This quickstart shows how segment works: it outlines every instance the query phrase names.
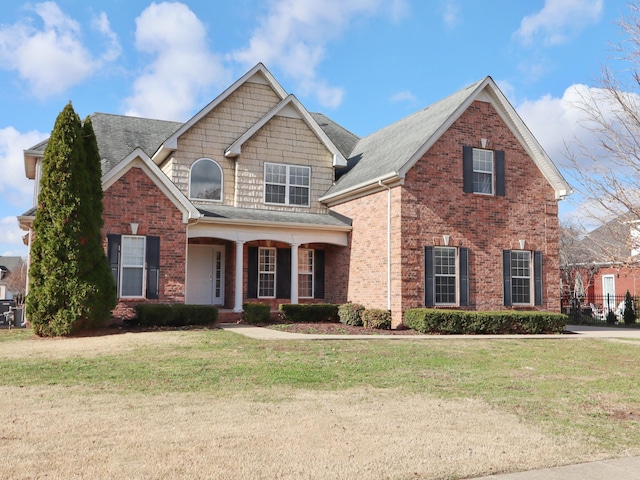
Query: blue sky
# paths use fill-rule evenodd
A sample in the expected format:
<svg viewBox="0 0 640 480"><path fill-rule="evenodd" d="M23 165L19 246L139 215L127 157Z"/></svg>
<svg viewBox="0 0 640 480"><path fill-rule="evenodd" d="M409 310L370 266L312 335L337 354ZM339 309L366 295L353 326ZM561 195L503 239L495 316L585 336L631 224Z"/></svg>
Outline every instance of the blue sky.
<svg viewBox="0 0 640 480"><path fill-rule="evenodd" d="M259 61L264 63L288 92L295 94L309 110L322 112L358 135L366 135L436 101L485 76L492 76L553 160L561 166L565 139L589 137L579 126L580 115L570 104L576 93L592 87L601 67L613 56L610 44L622 41L615 22L628 11L626 0L356 0L261 0L154 2L136 0L27 2L4 0L0 23L0 255L27 255L15 217L33 205L33 184L25 178L22 152L50 134L56 117L69 100L82 118L94 112L126 114L184 122ZM561 202L561 216L570 217L576 202ZM570 182L572 172L562 169Z"/></svg>

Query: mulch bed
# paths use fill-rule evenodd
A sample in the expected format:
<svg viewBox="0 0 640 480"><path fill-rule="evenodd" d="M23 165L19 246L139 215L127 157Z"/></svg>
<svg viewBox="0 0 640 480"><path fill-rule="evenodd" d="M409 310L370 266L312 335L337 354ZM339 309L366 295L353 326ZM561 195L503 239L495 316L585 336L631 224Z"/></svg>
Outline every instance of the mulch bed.
<svg viewBox="0 0 640 480"><path fill-rule="evenodd" d="M352 326L329 322L299 323L286 323L277 321L256 325L261 327L270 328L282 331L294 333L313 334L342 335L416 335L420 333L410 329L405 329L401 330L397 329L392 330L367 328L360 326Z"/></svg>

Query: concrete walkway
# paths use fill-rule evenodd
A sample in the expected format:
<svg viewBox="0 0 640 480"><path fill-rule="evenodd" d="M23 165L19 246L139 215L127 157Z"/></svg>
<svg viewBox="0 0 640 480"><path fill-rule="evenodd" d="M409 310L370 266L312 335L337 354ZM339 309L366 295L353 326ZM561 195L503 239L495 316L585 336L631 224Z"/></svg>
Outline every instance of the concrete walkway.
<svg viewBox="0 0 640 480"><path fill-rule="evenodd" d="M640 480L640 457L627 458L592 462L568 466L501 475L493 475L479 478L475 480Z"/></svg>
<svg viewBox="0 0 640 480"><path fill-rule="evenodd" d="M589 337L604 338L632 338L640 339L640 329L631 329L582 326L567 326L566 330L573 334L559 335L550 334L538 335L383 335L352 335L304 334L287 332L266 328L234 323L220 323L219 327L254 339L263 340L393 340L397 341L418 340L439 340L462 339L472 340L491 339L533 339L566 340Z"/></svg>
<svg viewBox="0 0 640 480"><path fill-rule="evenodd" d="M260 340L371 340L418 341L457 339L477 340L484 339L497 339L501 340L516 339L529 339L572 340L584 338L598 338L637 339L640 347L640 329L630 329L578 326L567 325L566 330L573 333L564 335L338 335L304 334L285 332L242 324L221 323L220 328ZM508 474L486 476L475 480L640 480L640 457L627 458L592 462L561 467Z"/></svg>

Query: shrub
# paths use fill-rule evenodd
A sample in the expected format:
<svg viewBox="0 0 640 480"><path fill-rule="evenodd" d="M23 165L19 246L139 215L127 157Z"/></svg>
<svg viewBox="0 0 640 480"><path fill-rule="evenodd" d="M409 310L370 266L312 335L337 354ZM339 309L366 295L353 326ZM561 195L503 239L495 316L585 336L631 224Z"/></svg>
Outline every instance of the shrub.
<svg viewBox="0 0 640 480"><path fill-rule="evenodd" d="M609 325L613 325L616 323L617 319L616 315L614 311L611 310L607 313L606 318L606 323Z"/></svg>
<svg viewBox="0 0 640 480"><path fill-rule="evenodd" d="M200 325L215 323L218 317L218 308L207 305L164 304L138 304L135 308L137 317L136 318L138 325L147 327L152 326L177 326Z"/></svg>
<svg viewBox="0 0 640 480"><path fill-rule="evenodd" d="M340 322L345 325L359 326L363 326L362 317L362 313L365 309L365 307L359 304L353 303L345 303L347 304L340 305L338 309L338 314Z"/></svg>
<svg viewBox="0 0 640 480"><path fill-rule="evenodd" d="M268 322L270 318L270 305L265 303L244 303L243 306L242 320L247 323L253 325Z"/></svg>
<svg viewBox="0 0 640 480"><path fill-rule="evenodd" d="M338 306L333 304L280 304L279 309L284 315L286 320L294 323L305 322L336 322L338 318Z"/></svg>
<svg viewBox="0 0 640 480"><path fill-rule="evenodd" d="M623 315L625 325L634 325L636 322L636 317L633 299L628 289L625 296L624 307L624 313Z"/></svg>
<svg viewBox="0 0 640 480"><path fill-rule="evenodd" d="M378 309L367 309L362 312L362 318L363 326L367 328L384 329L389 329L391 326L391 314L388 310Z"/></svg>
<svg viewBox="0 0 640 480"><path fill-rule="evenodd" d="M550 333L562 333L566 325L567 316L561 314L539 311L513 311L509 310L492 312L480 312L419 308L405 311L404 324L417 331L424 333L467 334L506 334L510 333L525 334Z"/></svg>

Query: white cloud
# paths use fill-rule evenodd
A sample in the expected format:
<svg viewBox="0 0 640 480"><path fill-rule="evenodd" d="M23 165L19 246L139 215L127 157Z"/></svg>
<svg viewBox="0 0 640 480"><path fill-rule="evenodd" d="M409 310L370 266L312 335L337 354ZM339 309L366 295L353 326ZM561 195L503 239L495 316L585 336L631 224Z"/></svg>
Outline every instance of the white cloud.
<svg viewBox="0 0 640 480"><path fill-rule="evenodd" d="M545 45L555 45L563 43L589 25L596 22L600 19L603 8L603 0L545 0L545 6L538 12L523 18L519 28L515 33L525 44L529 44L540 41Z"/></svg>
<svg viewBox="0 0 640 480"><path fill-rule="evenodd" d="M459 14L460 10L455 0L446 0L443 6L443 19L445 24L448 28L452 28L456 26L460 21Z"/></svg>
<svg viewBox="0 0 640 480"><path fill-rule="evenodd" d="M34 18L31 17L12 25L0 27L0 68L17 71L20 78L26 81L32 94L41 99L63 92L72 86L80 83L101 67L103 61L111 61L119 55L120 49L116 35L110 30L106 15L101 14L100 31L108 40L107 50L101 60L94 59L92 55L82 43L82 32L78 22L61 11L56 2L44 2L27 7L27 11L34 13L43 22L39 28L34 26Z"/></svg>
<svg viewBox="0 0 640 480"><path fill-rule="evenodd" d="M27 233L18 227L17 219L14 215L8 217L0 218L0 244L6 249L10 244L10 250L6 250L1 253L2 256L15 256L13 255L23 256L26 251L22 237Z"/></svg>
<svg viewBox="0 0 640 480"><path fill-rule="evenodd" d="M254 31L247 47L231 53L230 58L240 63L246 68L250 68L259 62L263 62L270 68L277 67L297 83L296 89L303 96L315 95L320 104L327 107L337 107L342 101L344 93L342 88L328 85L326 80L318 78L318 67L325 57L327 43L340 37L353 21L386 10L394 22L406 16L409 7L405 0L328 0L321 2L310 2L306 0L277 0L272 2L267 15Z"/></svg>
<svg viewBox="0 0 640 480"><path fill-rule="evenodd" d="M392 103L406 102L410 102L412 103L416 101L416 99L415 95L411 92L407 90L399 92L398 92L393 95L392 95L390 99Z"/></svg>
<svg viewBox="0 0 640 480"><path fill-rule="evenodd" d="M153 61L148 68L134 83L132 96L125 100L128 115L141 116L173 120L184 120L190 114L202 94L213 85L222 86L229 82L230 74L223 66L221 57L208 50L205 26L184 3L153 3L143 11L136 21L135 45L137 49L154 57Z"/></svg>
<svg viewBox="0 0 640 480"><path fill-rule="evenodd" d="M32 205L33 193L33 181L26 178L25 174L23 150L31 147L48 137L47 134L35 131L22 133L12 127L0 129L0 163L3 167L2 175L0 175L0 195L5 205L8 204L27 209Z"/></svg>

